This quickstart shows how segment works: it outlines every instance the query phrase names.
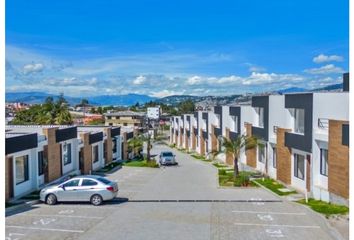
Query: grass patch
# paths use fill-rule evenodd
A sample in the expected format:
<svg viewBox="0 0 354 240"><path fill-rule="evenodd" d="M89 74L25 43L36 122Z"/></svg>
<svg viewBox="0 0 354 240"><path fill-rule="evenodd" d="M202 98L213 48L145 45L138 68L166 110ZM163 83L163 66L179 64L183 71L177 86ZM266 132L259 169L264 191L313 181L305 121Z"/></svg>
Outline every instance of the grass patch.
<svg viewBox="0 0 354 240"><path fill-rule="evenodd" d="M239 175L235 178L233 174L233 171L229 171L225 169L218 169L219 181L219 185L221 186L225 186L244 187L257 187L257 185L251 181L250 182L250 177L255 173L244 171L239 172Z"/></svg>
<svg viewBox="0 0 354 240"><path fill-rule="evenodd" d="M203 156L198 154L191 154L192 157L198 160L204 161L207 162L211 162L211 160L207 159Z"/></svg>
<svg viewBox="0 0 354 240"><path fill-rule="evenodd" d="M38 200L40 197L40 190L36 190L38 191L34 191L27 195L21 198L21 199L28 200Z"/></svg>
<svg viewBox="0 0 354 240"><path fill-rule="evenodd" d="M7 208L18 205L19 204L10 203L6 202L5 204L5 208Z"/></svg>
<svg viewBox="0 0 354 240"><path fill-rule="evenodd" d="M253 180L256 182L267 188L277 194L281 196L283 196L291 194L296 193L296 191L284 192L278 190L286 187L285 186L272 179L268 178L264 178L264 180L260 179Z"/></svg>
<svg viewBox="0 0 354 240"><path fill-rule="evenodd" d="M217 163L213 163L213 166L217 167L218 169L221 168L230 168L231 169L228 165Z"/></svg>
<svg viewBox="0 0 354 240"><path fill-rule="evenodd" d="M128 161L124 163L123 162L123 166L134 167L144 167L159 168L159 165L155 162L157 161L152 160L148 161L145 159L135 159L137 160Z"/></svg>
<svg viewBox="0 0 354 240"><path fill-rule="evenodd" d="M109 171L118 166L122 164L117 162L116 162L112 162L110 163L101 169L104 173L105 172Z"/></svg>
<svg viewBox="0 0 354 240"><path fill-rule="evenodd" d="M309 206L312 210L313 210L320 213L325 215L327 217L333 214L346 214L349 212L349 208L345 206L341 205L331 204L333 203L328 203L323 201L317 200L310 198L309 200L308 198L308 203L305 202L305 199L303 199L296 202Z"/></svg>

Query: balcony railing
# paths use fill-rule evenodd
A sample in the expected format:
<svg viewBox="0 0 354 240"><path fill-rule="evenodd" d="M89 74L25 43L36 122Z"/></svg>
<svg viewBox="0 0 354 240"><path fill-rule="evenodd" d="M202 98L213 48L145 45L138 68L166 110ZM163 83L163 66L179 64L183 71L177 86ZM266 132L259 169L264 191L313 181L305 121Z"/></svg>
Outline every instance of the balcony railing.
<svg viewBox="0 0 354 240"><path fill-rule="evenodd" d="M273 131L276 135L278 128L278 126L273 126Z"/></svg>
<svg viewBox="0 0 354 240"><path fill-rule="evenodd" d="M323 118L319 118L318 121L318 128L323 129L328 129L329 123L329 119Z"/></svg>

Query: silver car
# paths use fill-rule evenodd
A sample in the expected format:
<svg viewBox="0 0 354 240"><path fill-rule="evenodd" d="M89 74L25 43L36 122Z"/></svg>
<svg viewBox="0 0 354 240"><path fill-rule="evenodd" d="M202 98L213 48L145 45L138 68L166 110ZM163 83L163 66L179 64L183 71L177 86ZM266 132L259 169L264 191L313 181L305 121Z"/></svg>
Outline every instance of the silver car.
<svg viewBox="0 0 354 240"><path fill-rule="evenodd" d="M50 205L54 205L58 202L71 201L86 202L90 202L96 206L100 205L103 201L110 200L116 197L118 192L118 184L107 179L103 177L94 175L84 175L82 176L74 177L62 183L49 186L41 190L40 195L40 200Z"/></svg>
<svg viewBox="0 0 354 240"><path fill-rule="evenodd" d="M159 161L160 165L176 165L177 163L175 159L175 155L172 152L168 151L163 151L165 152L161 152L159 156Z"/></svg>

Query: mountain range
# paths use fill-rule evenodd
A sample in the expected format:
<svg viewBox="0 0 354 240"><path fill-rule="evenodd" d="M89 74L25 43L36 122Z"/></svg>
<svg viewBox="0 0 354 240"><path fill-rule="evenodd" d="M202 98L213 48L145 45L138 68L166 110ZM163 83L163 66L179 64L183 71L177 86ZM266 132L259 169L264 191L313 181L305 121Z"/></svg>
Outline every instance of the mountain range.
<svg viewBox="0 0 354 240"><path fill-rule="evenodd" d="M90 102L88 104L105 106L109 105L120 106L130 106L137 103L142 104L152 101L169 105L174 105L187 100L191 100L194 102L208 102L220 104L228 104L237 101L246 101L253 94L245 96L240 95L218 96L204 96L182 95L175 95L161 98L157 98L146 95L136 94L128 94L124 95L102 95L85 98ZM6 92L5 96L6 102L21 102L33 104L43 103L47 97L53 97L55 101L59 96L42 92ZM324 87L310 90L302 88L294 87L271 92L270 93L282 94L300 92L309 92L332 91L337 91L343 88L343 84L334 84ZM64 96L70 105L80 104L82 98L80 97Z"/></svg>

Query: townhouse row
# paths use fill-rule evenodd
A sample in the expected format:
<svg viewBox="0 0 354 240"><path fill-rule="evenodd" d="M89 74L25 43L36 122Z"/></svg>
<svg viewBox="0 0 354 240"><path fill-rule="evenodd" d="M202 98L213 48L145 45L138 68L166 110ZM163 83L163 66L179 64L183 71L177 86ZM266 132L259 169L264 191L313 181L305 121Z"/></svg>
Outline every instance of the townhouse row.
<svg viewBox="0 0 354 240"><path fill-rule="evenodd" d="M242 152L240 159L240 169L252 168L261 172L316 199L348 205L349 193L349 74L344 74L344 89L338 92L298 93L279 95L253 96L250 105L230 106L216 106L210 111L201 111L171 118L170 143L208 157L214 152L222 150L222 137L234 139L241 135L256 136L263 144L259 147ZM216 158L232 166L234 157L229 154L220 154Z"/></svg>
<svg viewBox="0 0 354 240"><path fill-rule="evenodd" d="M19 198L33 191L38 190L49 183L59 180L73 174L89 174L93 171L97 170L114 161L124 160L133 157L133 153L129 151L128 144L128 140L136 135L138 131L131 129L122 129L121 127L71 126L14 126L7 125L5 128L6 141L5 150L5 195L6 201Z"/></svg>

